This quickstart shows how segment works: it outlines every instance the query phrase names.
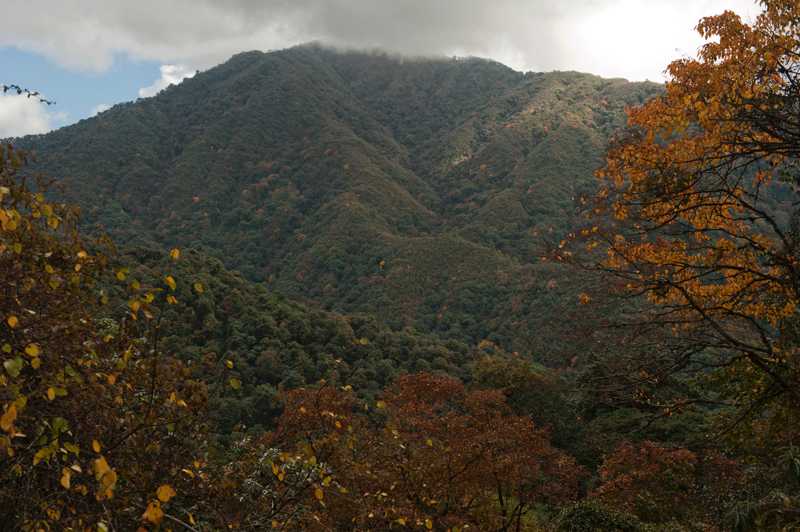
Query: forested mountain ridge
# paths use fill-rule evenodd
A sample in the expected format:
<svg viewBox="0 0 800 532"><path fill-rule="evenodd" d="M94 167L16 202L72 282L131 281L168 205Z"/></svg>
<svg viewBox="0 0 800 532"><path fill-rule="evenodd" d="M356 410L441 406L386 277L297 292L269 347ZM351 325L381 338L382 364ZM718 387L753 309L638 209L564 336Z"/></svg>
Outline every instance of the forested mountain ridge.
<svg viewBox="0 0 800 532"><path fill-rule="evenodd" d="M99 224L121 243L151 240L162 246L198 247L254 281L265 281L278 292L316 302L338 311L371 313L394 327L408 325L474 343L486 337L510 349L542 351L551 343L540 334L542 319L564 295L553 291L553 272L536 262L536 235L554 229L557 234L569 226L575 193L593 186L592 172L601 162L609 134L623 123L625 106L638 105L660 90L659 85L612 80L576 73L522 74L494 62L477 59L408 60L380 54L342 53L311 45L270 53L246 52L153 98L116 106L92 119L22 143L37 152L38 168L62 179L67 196L83 206L88 223Z"/></svg>

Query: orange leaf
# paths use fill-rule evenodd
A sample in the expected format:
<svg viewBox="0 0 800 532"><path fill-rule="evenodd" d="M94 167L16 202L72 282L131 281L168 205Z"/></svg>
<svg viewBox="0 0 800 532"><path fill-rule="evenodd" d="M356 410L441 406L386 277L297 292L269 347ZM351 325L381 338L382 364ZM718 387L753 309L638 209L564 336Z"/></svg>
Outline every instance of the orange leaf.
<svg viewBox="0 0 800 532"><path fill-rule="evenodd" d="M148 505L146 511L143 513L142 518L147 521L154 524L160 524L164 516L164 513L161 508L159 501L151 501Z"/></svg>
<svg viewBox="0 0 800 532"><path fill-rule="evenodd" d="M164 484L159 487L156 492L157 496L160 501L165 503L169 501L173 497L176 495L176 491L168 484Z"/></svg>
<svg viewBox="0 0 800 532"><path fill-rule="evenodd" d="M17 410L15 405L11 403L11 405L6 411L0 418L0 429L11 433L13 424L17 417Z"/></svg>
<svg viewBox="0 0 800 532"><path fill-rule="evenodd" d="M67 468L63 468L60 483L63 488L69 490L70 488L71 473L69 469Z"/></svg>

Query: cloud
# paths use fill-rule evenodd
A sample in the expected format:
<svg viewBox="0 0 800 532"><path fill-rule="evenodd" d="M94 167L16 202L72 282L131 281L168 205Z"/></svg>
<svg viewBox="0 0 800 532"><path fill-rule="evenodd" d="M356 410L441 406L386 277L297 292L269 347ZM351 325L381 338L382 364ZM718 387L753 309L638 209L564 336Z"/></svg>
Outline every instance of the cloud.
<svg viewBox="0 0 800 532"><path fill-rule="evenodd" d="M42 104L35 99L30 99L23 95L2 95L0 99L0 138L16 137L31 134L45 133L55 128L56 123L64 121L67 117L62 113L52 113L48 111L47 106Z"/></svg>
<svg viewBox="0 0 800 532"><path fill-rule="evenodd" d="M162 90L173 84L178 84L184 79L189 78L195 75L196 71L184 65L171 65L169 64L160 66L161 77L157 79L149 86L139 89L138 93L139 97L150 97L155 95Z"/></svg>
<svg viewBox="0 0 800 532"><path fill-rule="evenodd" d="M759 9L753 0L573 0L558 2L550 0L303 0L157 0L63 0L5 0L4 17L16 21L0 34L0 45L10 45L40 53L70 68L94 71L108 70L117 54L173 65L207 68L240 51L277 49L312 40L345 47L378 48L413 55L477 55L495 58L516 68L537 70L572 69L639 79L646 77L658 79L667 63L677 55L694 53L700 42L691 29L702 16L718 13L728 8L752 17Z"/></svg>
<svg viewBox="0 0 800 532"><path fill-rule="evenodd" d="M111 108L111 105L103 103L101 103L92 108L90 116L94 116L103 112Z"/></svg>

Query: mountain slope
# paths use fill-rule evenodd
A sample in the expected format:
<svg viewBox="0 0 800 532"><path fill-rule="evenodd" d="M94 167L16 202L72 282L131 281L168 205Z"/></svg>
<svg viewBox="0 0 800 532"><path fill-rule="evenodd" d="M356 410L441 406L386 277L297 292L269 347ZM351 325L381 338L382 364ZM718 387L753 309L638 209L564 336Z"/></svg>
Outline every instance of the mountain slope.
<svg viewBox="0 0 800 532"><path fill-rule="evenodd" d="M524 74L487 60L409 60L377 54L339 53L311 45L272 53L246 52L153 98L122 105L70 127L24 141L38 152L38 168L62 177L66 195L84 206L88 219L124 242L147 241L200 249L254 280L266 280L277 291L340 311L369 313L396 327L411 325L472 343L486 337L511 349L545 351L552 348L545 316L569 294L552 294L553 272L535 262L537 232L562 231L571 221L573 195L592 185L592 170L600 163L608 134L622 123L624 106L639 104L660 87L574 73Z"/></svg>

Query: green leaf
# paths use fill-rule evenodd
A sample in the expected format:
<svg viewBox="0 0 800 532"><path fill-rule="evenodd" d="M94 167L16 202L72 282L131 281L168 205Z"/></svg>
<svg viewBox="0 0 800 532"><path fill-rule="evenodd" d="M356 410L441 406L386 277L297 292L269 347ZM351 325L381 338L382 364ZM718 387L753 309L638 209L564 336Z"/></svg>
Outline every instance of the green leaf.
<svg viewBox="0 0 800 532"><path fill-rule="evenodd" d="M23 367L24 363L21 357L18 356L14 358L4 361L3 365L6 371L11 377L15 378L19 376L19 374Z"/></svg>

